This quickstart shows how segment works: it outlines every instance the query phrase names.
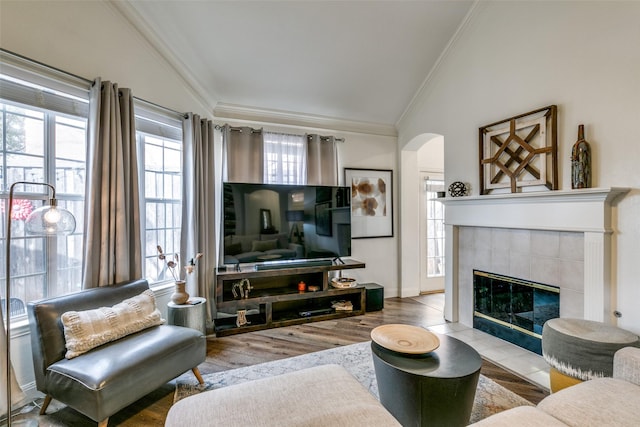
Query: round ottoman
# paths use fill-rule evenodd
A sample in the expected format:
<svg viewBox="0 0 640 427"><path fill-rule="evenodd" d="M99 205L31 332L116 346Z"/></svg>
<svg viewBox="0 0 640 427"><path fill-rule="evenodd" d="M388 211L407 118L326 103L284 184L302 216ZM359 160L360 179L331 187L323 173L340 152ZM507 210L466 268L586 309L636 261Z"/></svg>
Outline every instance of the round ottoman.
<svg viewBox="0 0 640 427"><path fill-rule="evenodd" d="M631 346L640 347L640 339L636 334L611 325L589 320L565 318L554 318L544 323L542 334L542 351L544 359L550 366L550 386L552 393L579 382L599 377L611 377L613 373L613 354L621 348Z"/></svg>

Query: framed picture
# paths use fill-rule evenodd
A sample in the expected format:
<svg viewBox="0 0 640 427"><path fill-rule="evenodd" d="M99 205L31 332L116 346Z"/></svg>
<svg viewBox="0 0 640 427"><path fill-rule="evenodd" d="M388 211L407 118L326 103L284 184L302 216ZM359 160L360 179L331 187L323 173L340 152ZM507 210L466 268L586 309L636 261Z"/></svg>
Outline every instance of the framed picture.
<svg viewBox="0 0 640 427"><path fill-rule="evenodd" d="M315 218L316 234L324 236L332 236L332 213L331 209L332 203L330 202L324 202L322 203L317 203L315 207Z"/></svg>
<svg viewBox="0 0 640 427"><path fill-rule="evenodd" d="M353 238L393 237L392 175L394 171L388 170L345 168L345 185L351 187L351 234Z"/></svg>

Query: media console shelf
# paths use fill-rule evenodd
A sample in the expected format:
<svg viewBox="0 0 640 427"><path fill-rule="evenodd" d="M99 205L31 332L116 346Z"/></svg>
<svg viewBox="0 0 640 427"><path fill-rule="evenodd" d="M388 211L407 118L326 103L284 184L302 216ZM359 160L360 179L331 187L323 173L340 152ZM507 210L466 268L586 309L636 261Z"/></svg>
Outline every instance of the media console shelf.
<svg viewBox="0 0 640 427"><path fill-rule="evenodd" d="M365 288L362 284L351 288L333 288L330 283L330 273L335 271L364 268L366 264L353 260L344 260L344 264L318 265L301 265L283 268L256 270L254 265L242 267L240 271L226 271L217 273L215 294L216 314L214 321L216 335L221 336L310 322L364 314L365 310ZM331 308L335 301L349 301L353 307L351 311L335 310ZM249 323L242 326L236 326L238 310L246 310L246 318ZM302 280L308 289L300 292L298 286ZM308 287L317 287L318 291L310 291ZM246 289L250 288L247 296Z"/></svg>

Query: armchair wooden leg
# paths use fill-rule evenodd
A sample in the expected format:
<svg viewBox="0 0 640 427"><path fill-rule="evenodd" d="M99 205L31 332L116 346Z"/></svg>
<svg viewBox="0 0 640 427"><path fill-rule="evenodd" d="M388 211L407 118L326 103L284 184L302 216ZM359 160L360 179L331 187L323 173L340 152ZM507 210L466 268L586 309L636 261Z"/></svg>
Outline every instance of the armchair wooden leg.
<svg viewBox="0 0 640 427"><path fill-rule="evenodd" d="M50 395L46 395L43 402L42 406L40 410L39 415L45 415L47 409L52 400L52 398Z"/></svg>
<svg viewBox="0 0 640 427"><path fill-rule="evenodd" d="M195 375L198 380L200 384L204 384L204 381L200 373L198 368L196 367L192 368L193 375Z"/></svg>
<svg viewBox="0 0 640 427"><path fill-rule="evenodd" d="M108 426L108 422L109 418L107 418L99 422L98 423L98 427L106 427Z"/></svg>

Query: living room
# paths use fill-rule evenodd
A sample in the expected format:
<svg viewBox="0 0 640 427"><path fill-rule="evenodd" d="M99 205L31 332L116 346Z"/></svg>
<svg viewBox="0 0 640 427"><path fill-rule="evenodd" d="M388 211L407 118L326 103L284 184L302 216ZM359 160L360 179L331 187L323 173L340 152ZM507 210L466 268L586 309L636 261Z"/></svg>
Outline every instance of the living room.
<svg viewBox="0 0 640 427"><path fill-rule="evenodd" d="M367 264L366 269L352 271L356 281L383 283L386 298L417 296L419 277L419 214L415 195L418 181L420 150L435 138L444 138L444 171L447 186L456 180L468 184L472 196L479 196L478 127L553 103L559 106L558 145L559 190L571 191L570 153L577 136L578 125L584 123L593 151L593 188L629 187L629 191L613 205L610 262L609 316L615 311L621 315L612 319L620 327L640 334L640 313L636 304L640 299L638 254L640 237L639 146L634 141L632 126L639 120L640 56L633 43L640 38L636 20L640 14L638 2L469 2L469 10L414 96L397 122L363 125L346 120L276 114L272 111L238 109L228 105L216 105L217 99L204 98L177 66L171 62L121 12L122 5L106 2L2 2L0 8L0 47L56 68L87 78L101 76L133 89L136 96L176 111L193 111L220 123L264 127L276 132L327 132L347 141L340 145L340 172L346 167L394 170L394 237L353 240L353 257ZM14 367L27 384L31 381L28 339L21 335L13 349L23 362ZM168 288L157 295L159 306L165 307L171 292ZM454 322L465 316L453 311L444 316ZM212 50L225 42L212 40ZM448 298L456 298L453 292L445 292Z"/></svg>

